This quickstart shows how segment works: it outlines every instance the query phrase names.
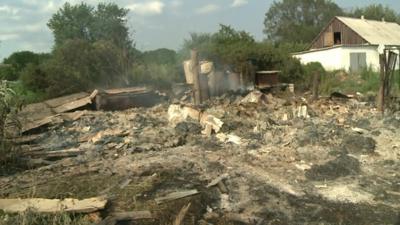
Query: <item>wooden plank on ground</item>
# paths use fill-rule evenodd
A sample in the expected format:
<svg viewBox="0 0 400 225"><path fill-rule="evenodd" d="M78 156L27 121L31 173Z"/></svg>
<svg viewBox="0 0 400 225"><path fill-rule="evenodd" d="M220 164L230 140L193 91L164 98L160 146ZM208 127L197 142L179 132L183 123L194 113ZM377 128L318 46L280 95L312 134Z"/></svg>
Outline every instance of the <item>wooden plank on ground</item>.
<svg viewBox="0 0 400 225"><path fill-rule="evenodd" d="M66 103L55 108L53 108L53 111L57 113L62 113L74 110L90 104L92 103L92 101L96 96L98 92L98 90L94 90L89 96Z"/></svg>
<svg viewBox="0 0 400 225"><path fill-rule="evenodd" d="M86 151L79 149L73 148L71 149L55 151L45 151L33 152L29 152L25 153L25 156L37 157L45 159L54 158L72 157L80 155L84 153Z"/></svg>
<svg viewBox="0 0 400 225"><path fill-rule="evenodd" d="M183 221L185 216L191 205L191 203L189 203L189 204L182 207L182 208L176 217L174 221L173 225L181 225Z"/></svg>
<svg viewBox="0 0 400 225"><path fill-rule="evenodd" d="M21 129L22 133L35 129L39 128L48 124L52 123L55 117L53 116L48 116L50 117L45 117L45 118L34 121L28 122L22 124L22 128Z"/></svg>
<svg viewBox="0 0 400 225"><path fill-rule="evenodd" d="M30 104L23 107L22 107L21 111L18 112L18 117L21 122L25 121L33 121L41 119L54 115L50 107L43 103L33 103L35 104Z"/></svg>
<svg viewBox="0 0 400 225"><path fill-rule="evenodd" d="M65 96L64 96L57 98L51 99L44 102L46 104L50 107L53 108L55 108L64 104L78 100L89 96L90 94L86 92L82 92L73 94Z"/></svg>
<svg viewBox="0 0 400 225"><path fill-rule="evenodd" d="M78 111L69 113L62 113L61 116L64 120L69 121L74 121L78 120L78 119L88 113L87 112L86 110L82 111Z"/></svg>
<svg viewBox="0 0 400 225"><path fill-rule="evenodd" d="M142 93L150 91L145 87L131 87L129 88L124 88L114 89L110 89L103 91L107 94L112 95L118 94L131 93Z"/></svg>
<svg viewBox="0 0 400 225"><path fill-rule="evenodd" d="M16 137L11 139L12 142L18 144L24 144L33 142L38 139L42 137L44 135L42 134L36 134L32 135L22 136Z"/></svg>
<svg viewBox="0 0 400 225"><path fill-rule="evenodd" d="M212 187L216 185L222 181L228 178L229 176L230 175L226 173L212 180L207 186L207 188L208 188Z"/></svg>
<svg viewBox="0 0 400 225"><path fill-rule="evenodd" d="M199 192L195 189L192 190L176 192L171 193L163 197L157 198L155 200L157 204L160 204L171 201L183 198L198 194Z"/></svg>
<svg viewBox="0 0 400 225"><path fill-rule="evenodd" d="M31 199L0 199L0 209L8 213L13 213L24 212L28 210L31 210L42 213L72 212L77 213L87 213L94 212L105 208L104 207L108 201L102 198L90 198L81 200L69 198L63 200L57 199L29 198Z"/></svg>

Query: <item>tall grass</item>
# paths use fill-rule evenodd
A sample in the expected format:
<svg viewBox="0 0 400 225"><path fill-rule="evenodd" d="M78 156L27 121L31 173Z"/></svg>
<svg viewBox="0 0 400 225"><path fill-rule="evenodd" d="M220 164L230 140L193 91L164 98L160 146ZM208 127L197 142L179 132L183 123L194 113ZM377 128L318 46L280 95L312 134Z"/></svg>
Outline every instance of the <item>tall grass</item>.
<svg viewBox="0 0 400 225"><path fill-rule="evenodd" d="M16 214L6 214L0 213L0 225L89 225L93 223L88 216L84 215L77 215L65 213L49 214L41 214L30 211L22 213Z"/></svg>
<svg viewBox="0 0 400 225"><path fill-rule="evenodd" d="M364 94L369 94L374 95L378 92L380 84L380 76L379 72L374 71L370 68L364 70L359 73L348 73L344 71L335 71L327 72L325 76L322 76L321 83L321 92L324 94L329 94L333 92L350 93L354 93L358 92ZM392 94L396 95L400 95L399 88L400 84L400 80L399 71L396 71L393 78L392 85Z"/></svg>

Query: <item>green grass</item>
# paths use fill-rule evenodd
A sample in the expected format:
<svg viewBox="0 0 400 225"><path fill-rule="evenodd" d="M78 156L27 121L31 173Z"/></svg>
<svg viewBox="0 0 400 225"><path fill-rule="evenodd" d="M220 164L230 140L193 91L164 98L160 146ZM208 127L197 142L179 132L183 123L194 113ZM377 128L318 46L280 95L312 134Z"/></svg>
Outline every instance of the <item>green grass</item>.
<svg viewBox="0 0 400 225"><path fill-rule="evenodd" d="M8 214L0 213L0 225L88 225L93 224L89 216L85 215L78 215L65 213L51 214L41 214L30 211L18 214Z"/></svg>
<svg viewBox="0 0 400 225"><path fill-rule="evenodd" d="M343 71L336 71L328 72L321 80L321 93L327 95L335 91L343 93L354 93L359 92L363 94L376 94L379 89L380 81L379 72L372 71L371 69L367 69L359 73L354 73L350 74ZM399 88L400 84L400 80L399 71L396 71L393 80L392 92L395 96L400 94Z"/></svg>
<svg viewBox="0 0 400 225"><path fill-rule="evenodd" d="M18 81L13 81L15 82L10 82L10 86L14 91L21 101L25 104L35 103L38 102L42 101L46 99L46 94L41 92L37 92L29 89L22 84L22 82Z"/></svg>

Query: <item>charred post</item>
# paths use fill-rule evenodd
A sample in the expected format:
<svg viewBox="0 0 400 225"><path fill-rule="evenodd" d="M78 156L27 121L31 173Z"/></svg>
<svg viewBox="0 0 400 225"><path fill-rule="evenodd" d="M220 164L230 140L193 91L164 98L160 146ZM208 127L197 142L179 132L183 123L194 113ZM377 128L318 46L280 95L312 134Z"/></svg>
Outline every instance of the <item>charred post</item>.
<svg viewBox="0 0 400 225"><path fill-rule="evenodd" d="M377 101L378 110L383 114L384 114L384 106L385 96L385 92L386 86L385 88L386 81L385 83L386 71L386 53L382 54L381 54L379 58L380 58L380 86Z"/></svg>
<svg viewBox="0 0 400 225"><path fill-rule="evenodd" d="M190 63L193 76L193 88L194 104L196 105L201 104L201 95L200 84L199 73L199 69L198 52L195 50L191 50L191 59Z"/></svg>
<svg viewBox="0 0 400 225"><path fill-rule="evenodd" d="M319 72L315 72L313 76L312 93L312 100L314 101L318 99L319 97L319 88L321 77L320 73Z"/></svg>

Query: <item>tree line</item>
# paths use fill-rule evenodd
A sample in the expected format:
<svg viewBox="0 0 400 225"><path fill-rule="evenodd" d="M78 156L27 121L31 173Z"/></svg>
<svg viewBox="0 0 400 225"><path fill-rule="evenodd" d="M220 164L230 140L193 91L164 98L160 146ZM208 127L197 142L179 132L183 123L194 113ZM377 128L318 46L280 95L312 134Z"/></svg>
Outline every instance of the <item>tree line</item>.
<svg viewBox="0 0 400 225"><path fill-rule="evenodd" d="M92 6L83 2L75 5L66 3L52 16L47 25L54 35L54 44L51 52L40 54L27 51L13 53L3 60L3 64L0 68L0 79L15 81L15 88L21 95L30 96L27 101L36 101L46 98L54 97L79 91L84 91L96 88L107 88L147 84L158 85L162 87L169 87L173 82L183 81L182 60L188 58L189 49L194 48L198 49L202 58L214 61L221 67L239 72L244 72L248 70L249 65L268 70L278 69L283 71L282 76L283 81L289 81L298 83L307 80L308 69L290 56L291 52L300 51L306 49L311 41L334 16L342 16L359 17L363 15L368 19L380 20L384 18L390 22L400 22L400 15L391 9L379 4L375 4L349 11L344 10L331 0L284 0L273 2L265 15L264 25L265 41L257 42L252 35L244 31L238 31L229 26L221 24L219 30L213 33L192 33L188 39L184 41L181 50L177 51L166 49L142 52L136 49L134 37L128 27L126 18L129 11L113 3L101 3L96 6Z"/></svg>

